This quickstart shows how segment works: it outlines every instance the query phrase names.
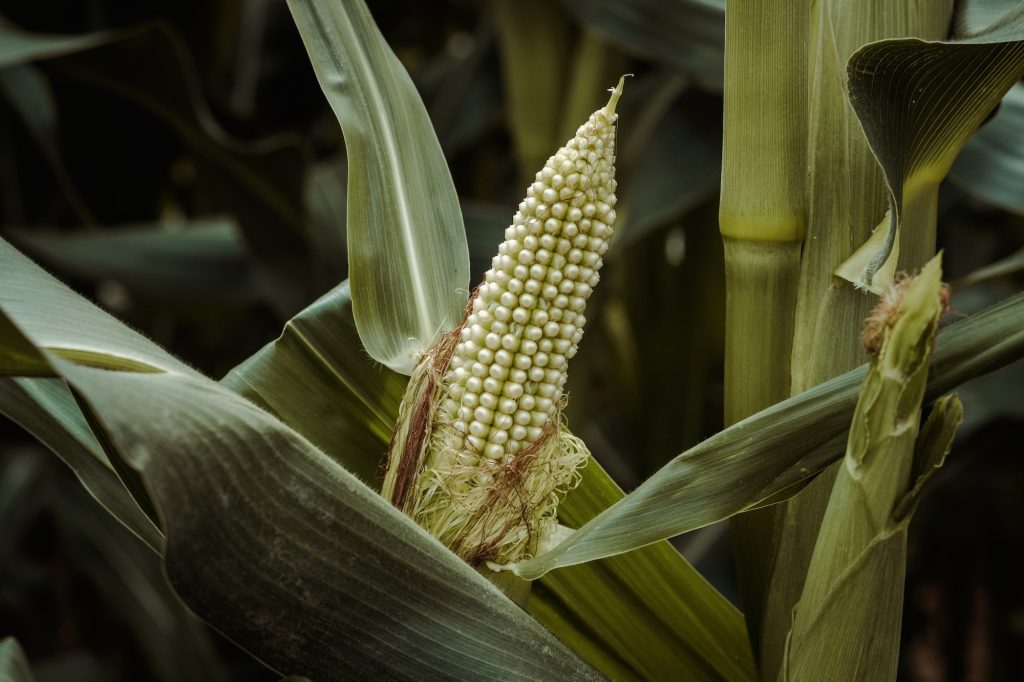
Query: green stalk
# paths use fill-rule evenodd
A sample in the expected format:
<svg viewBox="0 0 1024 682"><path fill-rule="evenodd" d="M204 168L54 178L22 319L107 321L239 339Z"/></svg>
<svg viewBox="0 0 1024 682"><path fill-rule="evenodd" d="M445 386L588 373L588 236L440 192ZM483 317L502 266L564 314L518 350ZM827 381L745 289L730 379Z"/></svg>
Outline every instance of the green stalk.
<svg viewBox="0 0 1024 682"><path fill-rule="evenodd" d="M894 4L888 0L825 0L816 4L812 21L812 70L810 76L807 208L807 235L801 269L792 355L792 393L798 393L865 362L866 356L858 341L859 329L875 300L832 274L863 243L885 214L888 199L884 180L848 100L845 84L846 64L851 54L864 43L886 38L913 35L932 40L945 37L952 8L951 0ZM799 598L810 559L835 478L835 467L820 474L800 495L776 509L775 545L761 636L762 679L776 679L791 622L793 606ZM924 192L912 198L906 217L915 216L915 232L901 235L900 269L918 269L935 252L935 196Z"/></svg>
<svg viewBox="0 0 1024 682"><path fill-rule="evenodd" d="M771 0L738 0L730 3L726 17L723 174L719 222L724 244L726 283L725 420L729 425L789 396L789 363L801 245L805 230L804 181L806 162L806 29L810 4ZM773 511L746 514L733 522L738 569L748 627L756 653L761 620L761 604L767 587L765 567L771 555Z"/></svg>

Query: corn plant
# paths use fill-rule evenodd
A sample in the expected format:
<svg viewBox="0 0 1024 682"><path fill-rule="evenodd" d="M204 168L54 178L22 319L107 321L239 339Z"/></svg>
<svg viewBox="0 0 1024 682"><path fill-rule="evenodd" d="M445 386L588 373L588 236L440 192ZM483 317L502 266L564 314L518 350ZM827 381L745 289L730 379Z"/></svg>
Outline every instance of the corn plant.
<svg viewBox="0 0 1024 682"><path fill-rule="evenodd" d="M950 302L935 245L937 187L963 145L1024 72L1024 7L984 20L965 9L950 40L951 2L733 2L725 15L725 68L694 73L724 86L725 109L720 223L726 262L726 428L676 457L626 495L564 418L571 361L582 343L587 307L617 223L616 134L634 123L621 113L630 82L571 85L575 133L561 149L537 149L559 126L559 114L528 100L528 79L512 76L513 106L528 122L515 142L530 182L481 283L471 283L466 236L456 191L420 96L361 1L288 0L325 97L343 129L349 166L346 209L348 277L288 322L280 336L218 381L209 379L78 295L4 241L0 247L0 408L56 453L97 501L159 556L171 587L192 611L277 673L311 678L622 679L896 679L908 526L926 482L943 465L964 409L952 389L1024 356L1024 299L1021 294L939 329ZM728 518L734 525L744 612L727 602L666 540ZM0 670L14 679L28 679L18 643L0 642ZM543 5L499 2L503 26L526 26ZM612 84L609 100L588 117L582 106ZM502 53L513 64L522 48L508 30ZM582 3L580 11L616 11L605 3ZM600 45L589 35L584 53L599 59Z"/></svg>

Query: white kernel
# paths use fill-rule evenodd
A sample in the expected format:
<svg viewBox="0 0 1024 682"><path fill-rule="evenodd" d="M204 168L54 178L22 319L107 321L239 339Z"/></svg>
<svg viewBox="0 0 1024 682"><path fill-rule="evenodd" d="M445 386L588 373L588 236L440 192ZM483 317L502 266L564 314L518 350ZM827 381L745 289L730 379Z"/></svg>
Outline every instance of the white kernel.
<svg viewBox="0 0 1024 682"><path fill-rule="evenodd" d="M503 430L509 429L513 424L511 415L502 413L495 414L494 423L494 427Z"/></svg>
<svg viewBox="0 0 1024 682"><path fill-rule="evenodd" d="M538 395L545 398L550 398L554 396L556 392L556 386L551 383L544 382L539 385L537 391Z"/></svg>
<svg viewBox="0 0 1024 682"><path fill-rule="evenodd" d="M557 192L553 189L549 188L544 190L541 197L545 202L550 204L555 202L557 199Z"/></svg>
<svg viewBox="0 0 1024 682"><path fill-rule="evenodd" d="M527 375L524 370L516 369L510 369L509 380L520 386L520 395L522 392L522 386L527 380Z"/></svg>
<svg viewBox="0 0 1024 682"><path fill-rule="evenodd" d="M563 238L559 239L555 250L557 254L562 255L567 254L572 248L571 242L567 239ZM564 261L556 258L553 258L551 263L552 267L559 268Z"/></svg>
<svg viewBox="0 0 1024 682"><path fill-rule="evenodd" d="M577 207L573 207L568 210L567 216L567 220L574 222L578 222L583 216L582 211Z"/></svg>
<svg viewBox="0 0 1024 682"><path fill-rule="evenodd" d="M492 410L483 406L479 406L473 411L474 420L486 424L491 424L494 418L494 414Z"/></svg>
<svg viewBox="0 0 1024 682"><path fill-rule="evenodd" d="M501 382L500 382L492 377L488 377L483 380L482 385L483 390L490 393L496 393L500 391L501 386Z"/></svg>
<svg viewBox="0 0 1024 682"><path fill-rule="evenodd" d="M547 383L556 384L563 375L564 374L556 369L547 369L545 372L545 380Z"/></svg>
<svg viewBox="0 0 1024 682"><path fill-rule="evenodd" d="M568 237L575 237L579 233L579 229L577 223L568 222L563 225L562 233Z"/></svg>
<svg viewBox="0 0 1024 682"><path fill-rule="evenodd" d="M499 460L504 454L504 448L500 445L496 443L489 443L484 450L484 456L491 460ZM493 480L493 477L488 474L484 473L482 474L478 474L478 480L483 476L487 476ZM483 485L484 481L478 481Z"/></svg>
<svg viewBox="0 0 1024 682"><path fill-rule="evenodd" d="M521 383L513 381L510 381L505 383L502 389L502 394L509 399L514 400L518 399L523 393L523 387ZM520 371L519 369L514 371Z"/></svg>
<svg viewBox="0 0 1024 682"><path fill-rule="evenodd" d="M457 420L452 423L453 429L460 433L465 433L467 426L465 421L461 420Z"/></svg>
<svg viewBox="0 0 1024 682"><path fill-rule="evenodd" d="M581 312L585 309L585 305L586 301L582 296L575 295L569 297L569 307L573 310L577 312ZM577 294L580 289L576 289Z"/></svg>
<svg viewBox="0 0 1024 682"><path fill-rule="evenodd" d="M517 337L511 334L507 334L502 337L502 350L513 351L518 348L518 341ZM497 360L497 354L496 357Z"/></svg>
<svg viewBox="0 0 1024 682"><path fill-rule="evenodd" d="M550 308L549 313L550 319L554 321L559 321L562 319L564 312L561 308Z"/></svg>
<svg viewBox="0 0 1024 682"><path fill-rule="evenodd" d="M587 284L592 288L596 287L596 286L600 280L600 273L595 271L587 281Z"/></svg>
<svg viewBox="0 0 1024 682"><path fill-rule="evenodd" d="M539 246L537 238L533 235L529 235L523 239L523 250L535 251Z"/></svg>
<svg viewBox="0 0 1024 682"><path fill-rule="evenodd" d="M543 429L537 426L527 427L527 440L532 443L540 439L543 434Z"/></svg>
<svg viewBox="0 0 1024 682"><path fill-rule="evenodd" d="M520 298L520 303L522 307L527 309L531 309L535 308L537 304L537 300L536 296L528 293L524 293ZM524 324L526 321L524 319Z"/></svg>
<svg viewBox="0 0 1024 682"><path fill-rule="evenodd" d="M540 247L546 249L550 251L555 249L558 241L553 235L549 234L544 234L539 238Z"/></svg>
<svg viewBox="0 0 1024 682"><path fill-rule="evenodd" d="M563 354L567 353L571 346L571 342L569 340L560 338L554 341L554 350L558 353Z"/></svg>
<svg viewBox="0 0 1024 682"><path fill-rule="evenodd" d="M531 340L536 341L543 337L544 333L541 325L528 325L524 331L524 338Z"/></svg>
<svg viewBox="0 0 1024 682"><path fill-rule="evenodd" d="M556 286L552 284L544 284L541 289L541 294L544 299L548 300L552 300L558 296L558 290Z"/></svg>
<svg viewBox="0 0 1024 682"><path fill-rule="evenodd" d="M465 406L461 406L457 412L457 416L459 420L465 421L469 421L472 417L472 408Z"/></svg>
<svg viewBox="0 0 1024 682"><path fill-rule="evenodd" d="M484 445L483 436L479 437L471 434L466 437L465 441L467 445L474 451L479 452L483 449Z"/></svg>
<svg viewBox="0 0 1024 682"><path fill-rule="evenodd" d="M534 264L530 269L530 278L538 280L544 280L548 272L548 268L541 264Z"/></svg>
<svg viewBox="0 0 1024 682"><path fill-rule="evenodd" d="M582 208L582 212L584 216L588 217L592 217L596 212L597 208L593 203L587 202Z"/></svg>
<svg viewBox="0 0 1024 682"><path fill-rule="evenodd" d="M513 294L517 294L521 292L523 287L523 283L522 280L512 277L508 282L506 286L509 292L512 292Z"/></svg>
<svg viewBox="0 0 1024 682"><path fill-rule="evenodd" d="M529 369L528 374L529 380L535 383L542 381L544 376L544 369L538 366L534 366Z"/></svg>
<svg viewBox="0 0 1024 682"><path fill-rule="evenodd" d="M590 237L585 234L579 234L573 238L573 245L578 249L582 250L588 248L590 241Z"/></svg>
<svg viewBox="0 0 1024 682"><path fill-rule="evenodd" d="M560 325L559 336L565 339L570 339L575 332L577 328L571 324L564 323ZM551 337L556 336L554 335L550 335Z"/></svg>
<svg viewBox="0 0 1024 682"><path fill-rule="evenodd" d="M537 351L537 342L530 340L525 340L521 343L520 350L522 354L529 355L534 355Z"/></svg>
<svg viewBox="0 0 1024 682"><path fill-rule="evenodd" d="M519 306L512 311L512 321L518 324L526 324L530 318L530 313L526 308ZM530 294L523 294L524 297Z"/></svg>
<svg viewBox="0 0 1024 682"><path fill-rule="evenodd" d="M553 411L554 407L553 401L549 398L543 397L539 397L536 404L537 408L537 411L544 413L549 413Z"/></svg>
<svg viewBox="0 0 1024 682"><path fill-rule="evenodd" d="M503 322L509 320L511 316L511 311L507 307L499 305L494 310L494 317L498 320Z"/></svg>
<svg viewBox="0 0 1024 682"><path fill-rule="evenodd" d="M505 380L508 376L509 368L498 364L492 364L488 370L488 374L493 377L501 380Z"/></svg>
<svg viewBox="0 0 1024 682"><path fill-rule="evenodd" d="M488 438L492 443L500 445L504 444L508 441L509 435L508 431L504 429L492 429Z"/></svg>
<svg viewBox="0 0 1024 682"><path fill-rule="evenodd" d="M542 352L547 353L551 352L552 348L552 340L549 338L542 338L538 343L538 349Z"/></svg>
<svg viewBox="0 0 1024 682"><path fill-rule="evenodd" d="M519 399L519 407L524 410L528 412L537 406L537 398L528 393Z"/></svg>
<svg viewBox="0 0 1024 682"><path fill-rule="evenodd" d="M542 309L538 308L533 311L531 319L533 323L539 326L542 326L547 323L549 316L548 312Z"/></svg>
<svg viewBox="0 0 1024 682"><path fill-rule="evenodd" d="M479 393L483 388L483 384L480 378L474 376L468 378L465 383L465 387L467 391L474 393Z"/></svg>
<svg viewBox="0 0 1024 682"><path fill-rule="evenodd" d="M564 178L561 174L556 174L552 176L550 183L551 182L552 187L557 188L561 186L564 182Z"/></svg>
<svg viewBox="0 0 1024 682"><path fill-rule="evenodd" d="M573 335L572 340L574 344L578 344L582 337L583 333L583 329L577 329Z"/></svg>
<svg viewBox="0 0 1024 682"><path fill-rule="evenodd" d="M493 361L494 357L493 351L485 348L479 350L476 357L478 361L486 365L490 365Z"/></svg>
<svg viewBox="0 0 1024 682"><path fill-rule="evenodd" d="M511 442L521 441L525 440L527 434L525 426L519 425L514 425L510 430L510 435L512 439L510 442L510 451L511 449Z"/></svg>
<svg viewBox="0 0 1024 682"><path fill-rule="evenodd" d="M552 255L550 251L546 249L540 248L535 252L535 257L537 262L542 264L546 264L551 261Z"/></svg>
<svg viewBox="0 0 1024 682"><path fill-rule="evenodd" d="M524 371L529 370L532 365L531 361L530 356L521 353L517 353L514 359L514 365L517 369L524 370Z"/></svg>
<svg viewBox="0 0 1024 682"><path fill-rule="evenodd" d="M559 309L565 309L568 305L568 298L565 294L560 294L552 298L552 305Z"/></svg>
<svg viewBox="0 0 1024 682"><path fill-rule="evenodd" d="M503 349L496 351L494 357L494 362L498 365L504 367L509 367L512 361L512 357L511 353L503 348ZM507 335L505 338L509 338Z"/></svg>
<svg viewBox="0 0 1024 682"><path fill-rule="evenodd" d="M469 426L469 431L471 435L480 438L485 438L489 430L489 426L478 421L472 421Z"/></svg>
<svg viewBox="0 0 1024 682"><path fill-rule="evenodd" d="M466 392L459 398L462 405L468 408L475 408L478 404L479 397L477 393L473 392Z"/></svg>
<svg viewBox="0 0 1024 682"><path fill-rule="evenodd" d="M529 275L529 271L526 266L521 264L517 264L514 268L514 277L520 280L524 280L528 279Z"/></svg>
<svg viewBox="0 0 1024 682"><path fill-rule="evenodd" d="M556 218L561 219L565 216L567 209L566 204L562 202L554 203L551 207L551 214ZM555 197L552 201L553 202L558 198L558 194L556 192L552 192Z"/></svg>
<svg viewBox="0 0 1024 682"><path fill-rule="evenodd" d="M575 285L574 281L568 278L562 280L558 286L558 290L562 293L567 295L572 293L574 291Z"/></svg>
<svg viewBox="0 0 1024 682"><path fill-rule="evenodd" d="M572 328L568 325L560 325L555 322L549 322L544 325L544 335L547 337L552 338L559 335L562 327L567 327L570 329L569 333L571 334Z"/></svg>
<svg viewBox="0 0 1024 682"><path fill-rule="evenodd" d="M497 333L491 332L492 333L487 333L483 340L483 344L487 349L496 350L500 347L501 337Z"/></svg>
<svg viewBox="0 0 1024 682"><path fill-rule="evenodd" d="M566 362L564 355L560 354L551 354L549 357L549 361L548 363L550 367L558 369L564 367Z"/></svg>
<svg viewBox="0 0 1024 682"><path fill-rule="evenodd" d="M557 234L562 228L562 222L554 218L548 218L544 223L543 229L544 229L545 236L549 236Z"/></svg>
<svg viewBox="0 0 1024 682"><path fill-rule="evenodd" d="M542 352L538 352L533 358L534 364L539 367L545 367L547 364L549 359L547 354Z"/></svg>
<svg viewBox="0 0 1024 682"><path fill-rule="evenodd" d="M531 420L531 415L529 411L521 409L515 412L513 419L515 424L523 426L529 425Z"/></svg>
<svg viewBox="0 0 1024 682"><path fill-rule="evenodd" d="M531 278L532 279L527 280L524 287L526 293L536 295L541 290L541 285L539 281Z"/></svg>
<svg viewBox="0 0 1024 682"><path fill-rule="evenodd" d="M508 414L512 414L515 412L517 405L516 401L510 398L501 398L498 404L498 409L501 413Z"/></svg>
<svg viewBox="0 0 1024 682"><path fill-rule="evenodd" d="M580 270L578 266L571 263L563 268L563 273L566 279L576 280L579 275ZM570 258L571 261L571 255Z"/></svg>

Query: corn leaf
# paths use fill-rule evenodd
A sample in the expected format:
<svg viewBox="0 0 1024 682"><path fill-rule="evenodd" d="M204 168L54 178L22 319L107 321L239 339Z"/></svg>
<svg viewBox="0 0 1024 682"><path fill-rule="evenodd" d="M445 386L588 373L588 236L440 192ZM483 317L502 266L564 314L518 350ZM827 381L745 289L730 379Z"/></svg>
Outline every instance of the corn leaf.
<svg viewBox="0 0 1024 682"><path fill-rule="evenodd" d="M23 650L17 640L12 637L7 637L0 641L0 679L4 682L33 682L33 677Z"/></svg>
<svg viewBox="0 0 1024 682"><path fill-rule="evenodd" d="M89 426L65 383L59 379L35 379L3 377L0 381L0 412L37 438L61 459L76 475L84 488L112 515L155 551L161 552L165 540L154 522L131 496Z"/></svg>
<svg viewBox="0 0 1024 682"><path fill-rule="evenodd" d="M376 360L397 371L410 374L418 354L460 320L469 292L469 259L461 214L451 177L425 109L409 77L381 35L363 1L289 0L289 5L321 86L345 134L349 168L348 185L347 219L349 267L355 321L366 351Z"/></svg>
<svg viewBox="0 0 1024 682"><path fill-rule="evenodd" d="M928 229L934 222L938 185L948 172L958 152L1012 85L1024 75L1024 6L1018 6L987 29L950 42L932 42L915 39L884 40L866 45L853 54L848 63L850 100L862 124L867 139L884 172L890 195L891 218L883 245L871 261L862 284L867 285L888 258L899 234L903 261L917 266L935 245L922 243L912 231Z"/></svg>
<svg viewBox="0 0 1024 682"><path fill-rule="evenodd" d="M480 576L304 438L249 401L193 371L160 359L162 352L99 311L3 244L0 272L0 311L30 340L53 373L65 379L107 454L136 475L148 495L140 504L152 500L166 537L165 570L178 595L200 616L275 670L326 680L368 676L400 677L465 676L529 679L551 675L590 680L597 674ZM64 359L46 346L85 331L95 346L103 344L104 328L114 349L102 355L116 358L133 339L132 353L161 361L164 370L148 373L110 363L111 371ZM49 308L51 324L42 325L34 311L62 292L63 315ZM12 296L28 289L41 292L39 301ZM0 352L6 347L7 336L0 338Z"/></svg>
<svg viewBox="0 0 1024 682"><path fill-rule="evenodd" d="M1018 82L1007 93L994 117L983 125L960 152L950 171L950 179L974 197L1018 214L1024 214L1024 194L1021 190L1024 185L1024 84Z"/></svg>
<svg viewBox="0 0 1024 682"><path fill-rule="evenodd" d="M724 26L725 3L720 0L643 0L628 2L613 0L563 0L566 9L612 42L637 55L650 58L683 71L708 88L721 89L723 76Z"/></svg>
<svg viewBox="0 0 1024 682"><path fill-rule="evenodd" d="M623 553L716 522L739 512L779 501L798 492L801 483L840 457L856 401L856 394L867 369L862 366L762 411L734 425L680 455L619 502L611 506L549 552L509 568L523 577L534 579L554 569ZM1024 356L1024 294L1019 294L941 331L928 384L928 396L936 397L972 377L994 370Z"/></svg>
<svg viewBox="0 0 1024 682"><path fill-rule="evenodd" d="M753 666L740 614L665 542L640 553L546 577L529 597L528 610L554 633L612 678L636 676L665 677L684 669L696 679L749 679ZM406 378L371 364L363 356L352 318L347 287L343 283L287 324L282 336L228 374L221 382L274 414L340 464L378 486L377 472L395 421ZM584 470L584 483L559 506L562 523L578 526L623 495L595 461Z"/></svg>
<svg viewBox="0 0 1024 682"><path fill-rule="evenodd" d="M263 291L260 280L247 255L245 245L235 223L231 219L209 218L185 224L151 224L81 232L29 229L7 231L6 237L22 251L63 272L94 281L106 279L116 280L135 294L173 301L194 301L201 297L204 302L237 305L256 303L273 293Z"/></svg>
<svg viewBox="0 0 1024 682"><path fill-rule="evenodd" d="M781 680L848 679L896 680L906 558L906 531L910 515L896 511L910 491L921 486L914 478L916 441L934 336L941 316L941 257L935 256L907 288L899 309L899 318L886 334L880 352L872 361L858 399L843 465L839 467L793 620L780 676ZM955 427L962 420L962 405L946 396L937 406L939 427L932 419L919 469L929 475L947 454Z"/></svg>
<svg viewBox="0 0 1024 682"><path fill-rule="evenodd" d="M0 17L0 69L88 49L109 40L111 34L106 32L78 35L39 34L21 30Z"/></svg>
<svg viewBox="0 0 1024 682"><path fill-rule="evenodd" d="M360 343L353 318L348 283L344 281L287 323L280 337L231 371L221 380L225 386L247 398L294 428L330 457L375 489L379 489L381 462L396 419L397 410L407 378L369 360Z"/></svg>

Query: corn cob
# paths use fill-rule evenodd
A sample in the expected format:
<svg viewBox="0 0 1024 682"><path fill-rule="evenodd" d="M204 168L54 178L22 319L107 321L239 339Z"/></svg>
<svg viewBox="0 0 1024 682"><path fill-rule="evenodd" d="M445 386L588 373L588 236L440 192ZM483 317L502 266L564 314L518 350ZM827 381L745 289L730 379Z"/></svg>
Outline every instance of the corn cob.
<svg viewBox="0 0 1024 682"><path fill-rule="evenodd" d="M615 220L615 108L623 86L621 79L606 106L593 114L537 174L480 286L472 294L462 323L422 357L406 391L388 457L382 494L471 564L513 562L541 552L557 528L556 510L559 497L579 480L578 468L590 457L585 445L565 430L562 417L567 362L576 354L583 332L586 303L596 283Z"/></svg>

